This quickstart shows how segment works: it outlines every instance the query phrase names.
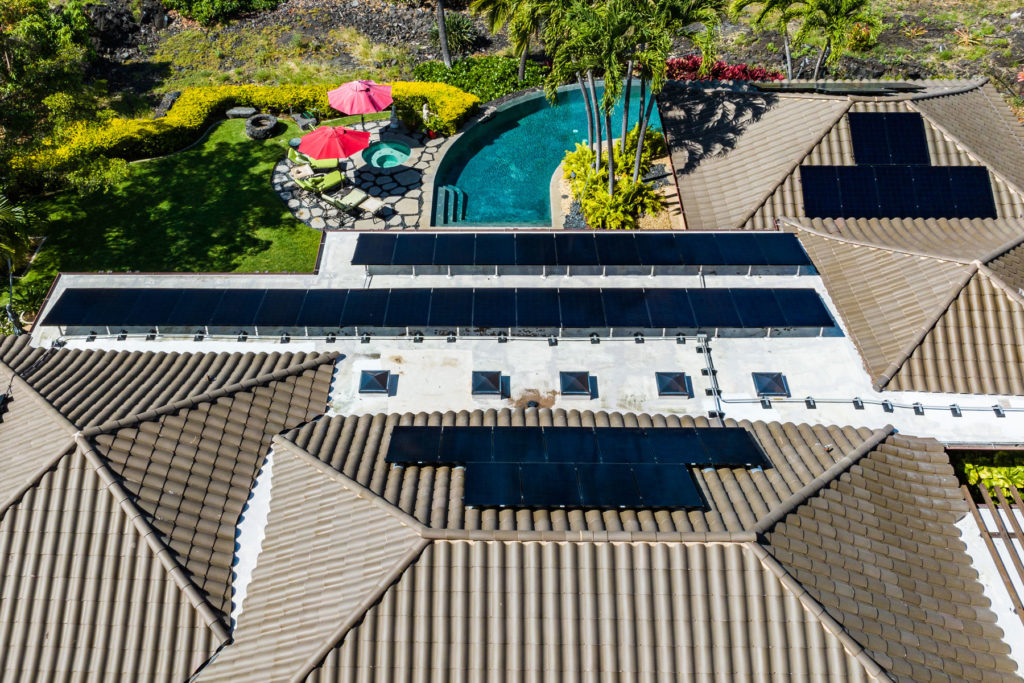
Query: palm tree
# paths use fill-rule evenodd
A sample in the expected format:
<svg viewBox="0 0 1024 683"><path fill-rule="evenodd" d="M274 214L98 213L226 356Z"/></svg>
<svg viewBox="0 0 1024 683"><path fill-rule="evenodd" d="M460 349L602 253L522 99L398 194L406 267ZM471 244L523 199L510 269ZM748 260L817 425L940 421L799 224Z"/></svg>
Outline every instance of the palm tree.
<svg viewBox="0 0 1024 683"><path fill-rule="evenodd" d="M789 24L795 17L799 16L801 7L804 3L800 0L764 0L759 11L755 17L753 23L758 28L773 28L781 34L783 39L783 62L787 78L792 80L793 72L790 39ZM760 0L734 0L728 11L733 18L738 18L748 7Z"/></svg>
<svg viewBox="0 0 1024 683"><path fill-rule="evenodd" d="M870 11L870 0L804 0L795 7L793 17L801 21L801 25L795 37L796 42L803 42L810 34L818 33L825 39L815 66L813 79L818 80L822 66L835 64L845 51L854 25L859 23L876 29L879 25L879 20Z"/></svg>
<svg viewBox="0 0 1024 683"><path fill-rule="evenodd" d="M470 11L484 18L491 33L496 34L505 28L514 53L519 59L518 81L524 81L531 39L540 33L547 16L547 10L552 4L535 0L473 0L470 5Z"/></svg>
<svg viewBox="0 0 1024 683"><path fill-rule="evenodd" d="M22 207L16 206L0 192L0 252L7 261L9 268L12 262L18 261L26 255L30 247L29 231L32 221L32 215Z"/></svg>
<svg viewBox="0 0 1024 683"><path fill-rule="evenodd" d="M443 0L436 0L437 4L438 39L443 62L449 70L452 66L452 62L448 45L447 34L446 20Z"/></svg>

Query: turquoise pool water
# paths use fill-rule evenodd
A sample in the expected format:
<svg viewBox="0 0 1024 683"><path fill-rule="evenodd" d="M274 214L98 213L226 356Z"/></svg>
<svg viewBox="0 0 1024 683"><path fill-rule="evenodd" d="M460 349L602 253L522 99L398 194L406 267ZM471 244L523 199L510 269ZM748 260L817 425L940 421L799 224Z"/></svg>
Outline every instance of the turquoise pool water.
<svg viewBox="0 0 1024 683"><path fill-rule="evenodd" d="M380 141L372 144L363 151L362 156L365 162L377 168L391 168L401 165L410 158L410 147L403 143L392 141Z"/></svg>
<svg viewBox="0 0 1024 683"><path fill-rule="evenodd" d="M551 106L542 95L527 95L498 112L490 119L466 131L445 154L435 180L435 211L437 206L436 193L440 187L455 186L465 194L465 218L458 223L469 226L496 226L511 225L534 226L551 224L550 199L550 179L566 153L587 138L586 112L579 89L574 87L559 94L557 106ZM639 117L639 86L637 81L631 91L630 128ZM613 133L617 138L621 131L621 101L612 118ZM651 127L661 129L656 106L652 111Z"/></svg>

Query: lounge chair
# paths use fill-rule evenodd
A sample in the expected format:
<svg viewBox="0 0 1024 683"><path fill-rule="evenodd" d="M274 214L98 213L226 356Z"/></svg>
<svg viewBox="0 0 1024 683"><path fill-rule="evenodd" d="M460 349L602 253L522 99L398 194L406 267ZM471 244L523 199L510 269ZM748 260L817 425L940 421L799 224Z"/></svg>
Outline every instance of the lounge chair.
<svg viewBox="0 0 1024 683"><path fill-rule="evenodd" d="M318 179L317 186L317 191L322 193L342 185L345 179L341 172L336 170L326 174L313 177Z"/></svg>
<svg viewBox="0 0 1024 683"><path fill-rule="evenodd" d="M322 198L336 208L347 213L352 211L369 198L365 192L357 188L355 188L342 197L324 195Z"/></svg>
<svg viewBox="0 0 1024 683"><path fill-rule="evenodd" d="M312 168L319 171L324 170L335 170L339 168L339 160L335 158L329 158L327 159L310 159L308 163L312 166Z"/></svg>
<svg viewBox="0 0 1024 683"><path fill-rule="evenodd" d="M314 175L306 178L295 179L295 183L301 188L306 191L315 192L319 191L319 186L320 178L324 177Z"/></svg>
<svg viewBox="0 0 1024 683"><path fill-rule="evenodd" d="M297 149L289 147L287 154L287 159L296 165L311 164L313 160L304 154L297 151Z"/></svg>

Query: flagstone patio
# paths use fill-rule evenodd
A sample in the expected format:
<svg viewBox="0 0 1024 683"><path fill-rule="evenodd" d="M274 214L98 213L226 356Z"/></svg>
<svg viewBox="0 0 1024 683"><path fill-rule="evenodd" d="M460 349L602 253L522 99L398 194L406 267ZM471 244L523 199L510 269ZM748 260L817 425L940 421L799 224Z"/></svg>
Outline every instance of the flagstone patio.
<svg viewBox="0 0 1024 683"><path fill-rule="evenodd" d="M380 140L396 140L409 145L411 153L407 162L394 168L380 169L365 163L360 153L342 161L342 169L348 182L336 191L336 196L343 196L355 187L384 202L385 206L376 216L347 214L325 202L317 194L301 189L289 175L292 163L284 157L274 168L271 181L274 190L297 219L317 230L366 229L414 229L419 226L427 198L423 196L423 178L439 158L437 153L445 139L431 139L420 133L401 133L388 129L389 121L368 121L365 128L371 132L371 144Z"/></svg>

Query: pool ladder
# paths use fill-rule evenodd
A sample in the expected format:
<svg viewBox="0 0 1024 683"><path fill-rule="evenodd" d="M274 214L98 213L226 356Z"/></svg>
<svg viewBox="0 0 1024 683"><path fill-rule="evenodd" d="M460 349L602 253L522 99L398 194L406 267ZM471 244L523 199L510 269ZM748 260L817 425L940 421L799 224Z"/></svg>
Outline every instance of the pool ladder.
<svg viewBox="0 0 1024 683"><path fill-rule="evenodd" d="M438 189L438 205L436 214L437 224L442 225L448 225L464 221L466 217L466 209L467 195L463 190L453 185L444 185Z"/></svg>

